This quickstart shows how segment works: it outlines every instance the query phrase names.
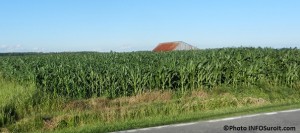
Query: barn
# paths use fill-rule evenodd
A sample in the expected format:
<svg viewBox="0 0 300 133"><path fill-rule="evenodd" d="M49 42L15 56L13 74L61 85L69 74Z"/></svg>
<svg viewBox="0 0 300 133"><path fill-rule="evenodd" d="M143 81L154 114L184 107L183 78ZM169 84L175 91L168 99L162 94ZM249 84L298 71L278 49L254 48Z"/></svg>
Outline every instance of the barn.
<svg viewBox="0 0 300 133"><path fill-rule="evenodd" d="M176 41L174 42L166 42L158 44L153 50L155 52L169 51L182 50L194 50L199 49L195 47L182 41Z"/></svg>

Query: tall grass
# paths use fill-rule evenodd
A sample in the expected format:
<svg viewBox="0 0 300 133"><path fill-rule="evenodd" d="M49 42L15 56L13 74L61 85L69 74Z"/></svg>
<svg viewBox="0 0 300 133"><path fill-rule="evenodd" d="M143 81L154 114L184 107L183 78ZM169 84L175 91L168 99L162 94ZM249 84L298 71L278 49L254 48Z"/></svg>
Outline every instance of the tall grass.
<svg viewBox="0 0 300 133"><path fill-rule="evenodd" d="M0 127L4 127L4 126L12 124L21 119L43 113L48 113L62 107L64 105L62 105L66 100L65 98L57 96L57 97L42 92L36 88L35 84L31 83L21 84L14 81L10 81L3 79L0 75Z"/></svg>
<svg viewBox="0 0 300 133"><path fill-rule="evenodd" d="M0 123L0 127L5 126L3 125L11 123L21 118L25 116L24 115L28 113L28 111L32 109L32 104L30 103L30 99L32 98L34 91L34 86L29 86L31 85L25 86L21 86L23 85L16 84L13 82L9 82L0 77Z"/></svg>
<svg viewBox="0 0 300 133"><path fill-rule="evenodd" d="M11 131L20 132L31 132L35 131L42 132L54 132L52 131L62 132L66 131L71 132L80 132L76 129L85 129L83 131L93 129L93 132L103 132L128 129L129 128L137 128L147 126L152 126L160 124L165 124L182 121L202 119L207 119L225 115L230 112L237 112L242 109L246 108L250 110L256 108L270 106L269 111L273 109L270 108L273 107L298 103L298 108L300 94L299 88L293 89L272 86L265 84L265 88L259 88L255 86L250 87L244 86L239 87L248 91L243 93L234 91L229 88L226 90L221 92L222 87L213 88L214 92L199 90L194 90L187 94L178 96L174 91L155 91L144 93L129 97L122 97L113 99L105 98L93 98L82 100L74 100L70 101L50 112L44 111L42 112L17 122L9 127L7 128ZM268 88L271 88L275 90L274 92L267 92ZM53 103L56 99L52 99ZM121 123L122 127L119 127Z"/></svg>

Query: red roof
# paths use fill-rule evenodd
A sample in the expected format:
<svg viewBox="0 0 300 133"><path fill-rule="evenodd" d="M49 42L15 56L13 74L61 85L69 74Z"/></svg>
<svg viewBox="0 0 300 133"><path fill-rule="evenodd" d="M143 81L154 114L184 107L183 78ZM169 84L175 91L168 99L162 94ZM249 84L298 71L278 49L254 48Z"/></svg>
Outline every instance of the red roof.
<svg viewBox="0 0 300 133"><path fill-rule="evenodd" d="M178 45L178 43L176 42L167 42L165 43L161 43L156 47L152 50L156 52L163 51L171 51L175 49Z"/></svg>

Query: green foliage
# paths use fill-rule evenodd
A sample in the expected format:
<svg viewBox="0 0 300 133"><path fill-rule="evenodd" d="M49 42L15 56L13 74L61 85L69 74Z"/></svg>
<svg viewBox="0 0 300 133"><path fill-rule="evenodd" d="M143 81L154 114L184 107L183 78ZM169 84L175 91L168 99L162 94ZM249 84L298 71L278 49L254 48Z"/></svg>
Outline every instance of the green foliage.
<svg viewBox="0 0 300 133"><path fill-rule="evenodd" d="M16 107L14 105L10 104L8 105L7 105L3 107L0 108L1 109L0 112L0 127L4 126L6 124L14 122L19 119L19 116L16 110Z"/></svg>
<svg viewBox="0 0 300 133"><path fill-rule="evenodd" d="M244 48L223 48L192 51L181 51L154 53L155 52L107 53L84 52L78 53L34 53L0 54L0 126L12 132L50 131L63 131L69 128L74 128L71 132L80 127L84 128L83 133L90 129L84 125L94 125L96 130L111 131L139 127L139 123L149 122L141 126L145 126L170 123L181 120L176 117L181 116L182 120L195 119L205 112L219 110L225 114L223 109L228 108L232 110L249 106L261 106L285 103L299 103L300 89L300 49ZM194 113L198 114L186 119L186 116ZM171 94L161 94L156 92L168 92ZM124 125L118 128L118 123ZM169 122L161 122L167 119ZM6 131L0 128L0 132ZM128 124L133 121L132 125Z"/></svg>
<svg viewBox="0 0 300 133"><path fill-rule="evenodd" d="M51 95L61 95L73 98L86 98L103 96L112 98L139 94L146 91L159 90L166 90L168 89L175 90L183 94L189 90L199 88L204 88L211 89L217 86L226 86L235 87L243 85L246 86L258 85L262 81L269 84L293 87L300 79L300 49L282 49L260 48L224 48L222 49L214 49L191 51L180 51L156 53L150 52L114 53L96 53L92 52L72 53L61 53L18 55L7 55L0 56L0 69L3 76L7 79L16 80L21 83L34 82L38 88L43 92L50 92Z"/></svg>
<svg viewBox="0 0 300 133"><path fill-rule="evenodd" d="M5 81L0 75L0 127L4 127L3 126L14 122L21 118L30 111L32 106L31 105L30 100L34 91L34 87L29 85L27 86L23 86L10 82Z"/></svg>

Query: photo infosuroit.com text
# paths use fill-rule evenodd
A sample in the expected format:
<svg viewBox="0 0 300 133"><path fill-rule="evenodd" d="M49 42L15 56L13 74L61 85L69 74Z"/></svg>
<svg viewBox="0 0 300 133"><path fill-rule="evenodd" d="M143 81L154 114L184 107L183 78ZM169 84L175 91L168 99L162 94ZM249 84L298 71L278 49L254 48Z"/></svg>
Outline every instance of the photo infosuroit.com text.
<svg viewBox="0 0 300 133"><path fill-rule="evenodd" d="M225 130L223 131L229 131L227 132L234 131L274 131L278 132L283 131L281 132L288 131L296 131L296 127L290 126L281 126L277 125L277 126L259 125L252 125L242 126L228 125L224 125L223 129Z"/></svg>

